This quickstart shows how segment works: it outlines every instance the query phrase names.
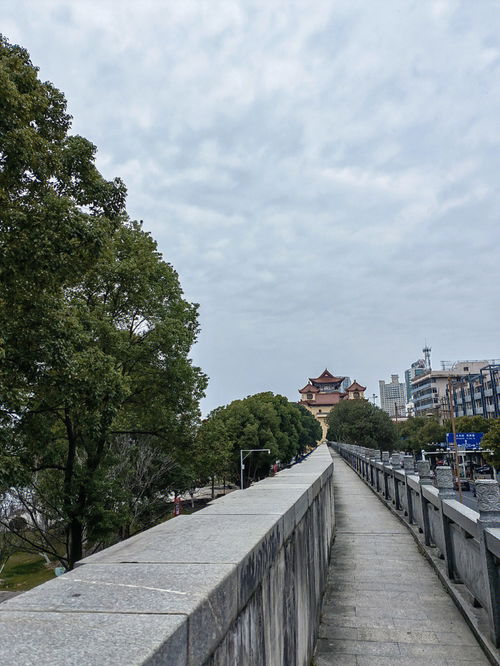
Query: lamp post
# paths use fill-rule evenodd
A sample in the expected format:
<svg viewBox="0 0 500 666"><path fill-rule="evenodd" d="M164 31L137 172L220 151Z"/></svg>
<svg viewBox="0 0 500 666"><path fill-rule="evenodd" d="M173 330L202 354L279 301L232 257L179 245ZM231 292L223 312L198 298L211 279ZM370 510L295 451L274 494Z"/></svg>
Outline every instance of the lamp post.
<svg viewBox="0 0 500 666"><path fill-rule="evenodd" d="M260 449L250 449L246 450L244 449L240 450L240 489L243 489L243 474L244 466L243 461L253 452L265 452L270 453L270 449L258 448ZM246 455L242 454L246 453Z"/></svg>
<svg viewBox="0 0 500 666"><path fill-rule="evenodd" d="M452 381L451 377L448 377L448 390L449 410L452 429L455 464L455 473L457 476L457 481L459 497L459 501L462 502L462 492L460 474L460 466L458 448L457 440L456 436L455 417L454 396L452 390Z"/></svg>

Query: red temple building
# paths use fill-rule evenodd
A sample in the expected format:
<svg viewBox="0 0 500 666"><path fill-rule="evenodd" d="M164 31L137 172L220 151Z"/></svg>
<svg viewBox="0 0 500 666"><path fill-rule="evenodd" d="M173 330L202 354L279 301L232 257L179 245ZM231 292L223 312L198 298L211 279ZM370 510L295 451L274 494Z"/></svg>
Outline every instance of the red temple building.
<svg viewBox="0 0 500 666"><path fill-rule="evenodd" d="M328 428L326 421L328 414L334 406L343 400L350 399L364 399L364 392L367 388L361 385L355 380L351 385L344 389L342 386L346 377L332 375L326 368L323 373L317 378L309 378L308 384L303 388L299 390L301 398L299 403L310 411L319 422L322 428L322 438L325 439Z"/></svg>

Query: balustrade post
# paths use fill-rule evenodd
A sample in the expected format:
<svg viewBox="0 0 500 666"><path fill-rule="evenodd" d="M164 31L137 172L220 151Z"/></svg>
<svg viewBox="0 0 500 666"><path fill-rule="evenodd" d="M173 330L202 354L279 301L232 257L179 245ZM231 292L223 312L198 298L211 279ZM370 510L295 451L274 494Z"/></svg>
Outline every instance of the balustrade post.
<svg viewBox="0 0 500 666"><path fill-rule="evenodd" d="M448 577L453 581L455 578L453 560L453 554L449 520L444 514L442 503L444 499L454 499L455 497L453 478L451 467L447 466L438 466L436 469L436 482L440 501L439 506L440 520L443 537L444 553L442 553L446 563Z"/></svg>
<svg viewBox="0 0 500 666"><path fill-rule="evenodd" d="M430 463L427 461L417 461L417 469L419 476L420 504L423 524L421 529L422 529L424 536L424 540L426 547L431 545L430 529L428 509L428 501L424 497L423 486L432 484L432 480L430 476Z"/></svg>
<svg viewBox="0 0 500 666"><path fill-rule="evenodd" d="M494 554L489 551L486 539L486 529L500 527L500 487L497 481L489 479L476 480L476 490L480 517L478 521L481 565L487 589L488 612L491 638L496 647L500 647L500 577Z"/></svg>
<svg viewBox="0 0 500 666"><path fill-rule="evenodd" d="M379 470L377 464L377 463L381 461L381 454L380 450L375 450L374 453L374 465L375 485L377 492L380 492L380 487Z"/></svg>
<svg viewBox="0 0 500 666"><path fill-rule="evenodd" d="M399 453L393 453L391 457L391 464L393 468L393 476L394 494L393 503L395 507L398 511L401 507L399 492L399 482L396 476L396 470L401 470L401 458Z"/></svg>
<svg viewBox="0 0 500 666"><path fill-rule="evenodd" d="M383 474L384 488L384 496L387 501L389 498L388 475L388 471L387 468L389 464L390 460L390 455L388 451L382 451Z"/></svg>
<svg viewBox="0 0 500 666"><path fill-rule="evenodd" d="M410 525L414 522L413 502L412 500L411 489L408 483L408 476L414 474L414 459L412 455L405 455L403 459L403 463L405 475L406 496L407 500L407 508L408 521Z"/></svg>
<svg viewBox="0 0 500 666"><path fill-rule="evenodd" d="M365 447L364 450L365 470L364 478L368 483L370 479L370 471L369 458L371 451L371 450Z"/></svg>

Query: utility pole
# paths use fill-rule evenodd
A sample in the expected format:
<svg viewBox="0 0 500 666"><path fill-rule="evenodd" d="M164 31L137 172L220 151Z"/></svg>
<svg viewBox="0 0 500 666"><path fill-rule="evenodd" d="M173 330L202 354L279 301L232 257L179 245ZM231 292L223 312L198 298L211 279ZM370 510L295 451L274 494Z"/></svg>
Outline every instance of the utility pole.
<svg viewBox="0 0 500 666"><path fill-rule="evenodd" d="M456 436L455 416L454 409L454 400L452 390L452 378L448 376L448 391L449 405L450 417L452 429L453 439L455 458L455 472L457 476L457 480L459 497L459 500L462 504L462 494L460 474L460 466L459 459L458 446Z"/></svg>

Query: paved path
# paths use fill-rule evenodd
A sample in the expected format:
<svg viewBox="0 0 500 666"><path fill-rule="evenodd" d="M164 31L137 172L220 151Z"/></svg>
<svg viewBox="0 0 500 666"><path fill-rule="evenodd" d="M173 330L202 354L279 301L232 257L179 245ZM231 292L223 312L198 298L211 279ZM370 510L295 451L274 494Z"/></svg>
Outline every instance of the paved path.
<svg viewBox="0 0 500 666"><path fill-rule="evenodd" d="M376 666L382 665L419 666L474 664L478 666L489 663L463 618L429 564L417 548L412 536L338 455L334 454L335 509L337 525L336 537L332 549L332 558L314 661L315 666L337 665Z"/></svg>

